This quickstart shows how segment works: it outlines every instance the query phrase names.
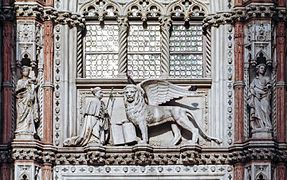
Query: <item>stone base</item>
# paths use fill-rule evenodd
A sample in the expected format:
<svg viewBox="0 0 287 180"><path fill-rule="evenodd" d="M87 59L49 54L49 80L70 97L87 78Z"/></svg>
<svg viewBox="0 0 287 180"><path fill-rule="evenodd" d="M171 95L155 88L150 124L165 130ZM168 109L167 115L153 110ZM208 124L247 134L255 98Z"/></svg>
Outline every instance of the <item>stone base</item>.
<svg viewBox="0 0 287 180"><path fill-rule="evenodd" d="M19 140L17 139L26 140L34 140L35 138L34 139L34 134L32 133L28 133L23 132L19 133L16 133L15 135L15 139L16 139Z"/></svg>
<svg viewBox="0 0 287 180"><path fill-rule="evenodd" d="M271 130L261 129L263 130L259 129L255 129L257 130L252 130L252 139L265 139L263 140L270 139L271 141L272 137L273 139L272 132Z"/></svg>

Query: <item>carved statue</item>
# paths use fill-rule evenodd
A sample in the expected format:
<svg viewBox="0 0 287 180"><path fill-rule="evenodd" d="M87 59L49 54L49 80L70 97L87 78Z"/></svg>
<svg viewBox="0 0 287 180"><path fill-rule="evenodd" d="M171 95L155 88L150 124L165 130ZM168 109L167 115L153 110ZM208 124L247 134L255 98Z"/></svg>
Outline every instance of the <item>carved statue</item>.
<svg viewBox="0 0 287 180"><path fill-rule="evenodd" d="M264 64L258 64L256 68L256 76L251 83L249 88L248 99L247 101L250 108L250 115L251 127L254 129L271 129L272 127L270 116L271 114L271 108L270 104L271 94L271 84L269 76L265 76L266 69L266 65Z"/></svg>
<svg viewBox="0 0 287 180"><path fill-rule="evenodd" d="M96 98L90 101L86 104L86 106L84 116L84 122L82 130L80 134L80 135L69 138L64 141L64 146L84 146L88 144L91 145L102 145L107 144L109 135L109 120L110 118L105 105L103 101L102 100L103 95L102 91L100 87L95 87L92 91L92 92L95 97Z"/></svg>
<svg viewBox="0 0 287 180"><path fill-rule="evenodd" d="M135 126L139 127L142 137L141 143L148 143L148 127L160 125L166 122L171 122L171 129L173 133L174 137L170 144L177 145L182 137L179 127L180 126L185 129L186 129L192 133L192 137L189 143L198 143L199 135L200 135L205 139L209 141L214 141L219 144L223 141L216 138L206 135L203 131L199 126L192 114L189 110L181 107L175 106L158 106L173 99L183 97L191 94L191 92L184 88L170 83L166 81L160 80L146 80L137 85L127 85L124 89L124 99L126 112L128 120L132 122Z"/></svg>
<svg viewBox="0 0 287 180"><path fill-rule="evenodd" d="M38 87L38 83L36 79L33 79L29 77L30 72L30 68L27 66L23 66L22 69L22 78L17 81L16 90L16 106L17 112L16 129L15 133L22 133L35 135L36 133L35 123L39 121L39 111L38 107L37 94L36 92Z"/></svg>

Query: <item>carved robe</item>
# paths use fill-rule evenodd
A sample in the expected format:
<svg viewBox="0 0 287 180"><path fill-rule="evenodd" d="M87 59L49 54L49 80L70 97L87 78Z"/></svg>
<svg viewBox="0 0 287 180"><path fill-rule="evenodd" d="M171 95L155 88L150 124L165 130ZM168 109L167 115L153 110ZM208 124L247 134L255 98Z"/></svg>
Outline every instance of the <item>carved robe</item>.
<svg viewBox="0 0 287 180"><path fill-rule="evenodd" d="M64 141L64 145L67 146L84 146L88 144L106 144L109 134L109 118L107 113L105 109L105 103L97 98L87 103L85 110L83 127L80 134L77 136L71 137Z"/></svg>
<svg viewBox="0 0 287 180"><path fill-rule="evenodd" d="M250 106L251 124L253 129L260 128L270 128L272 127L270 117L271 113L270 98L270 86L271 88L270 79L267 77L258 77L257 75L250 85L250 88L248 96L248 105Z"/></svg>
<svg viewBox="0 0 287 180"><path fill-rule="evenodd" d="M16 133L28 133L35 134L36 132L35 126L35 122L37 122L39 117L38 114L38 105L36 93L35 88L36 90L36 85L32 83L30 78L26 79L22 79L18 80L16 88L16 109L17 107Z"/></svg>

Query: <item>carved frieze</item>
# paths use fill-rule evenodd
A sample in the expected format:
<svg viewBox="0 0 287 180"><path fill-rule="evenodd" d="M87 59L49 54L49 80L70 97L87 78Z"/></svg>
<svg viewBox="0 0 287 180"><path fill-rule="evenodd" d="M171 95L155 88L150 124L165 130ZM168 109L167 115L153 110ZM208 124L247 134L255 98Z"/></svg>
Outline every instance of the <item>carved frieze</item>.
<svg viewBox="0 0 287 180"><path fill-rule="evenodd" d="M187 166L178 165L162 166L148 165L150 166L103 166L99 167L89 166L57 166L53 169L55 170L54 177L56 179L61 179L65 178L74 177L76 174L78 178L85 177L94 178L98 177L99 178L111 178L118 177L116 178L135 179L143 179L147 177L155 177L158 179L175 178L173 179L183 178L198 177L207 179L211 177L216 177L222 179L232 179L232 173L233 167L226 165L218 166L218 167L211 165Z"/></svg>

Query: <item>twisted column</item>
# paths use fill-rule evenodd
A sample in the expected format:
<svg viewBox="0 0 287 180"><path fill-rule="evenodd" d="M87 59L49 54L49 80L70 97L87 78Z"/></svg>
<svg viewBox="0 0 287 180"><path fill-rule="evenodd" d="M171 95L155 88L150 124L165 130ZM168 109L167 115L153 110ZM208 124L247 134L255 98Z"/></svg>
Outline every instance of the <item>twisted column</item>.
<svg viewBox="0 0 287 180"><path fill-rule="evenodd" d="M169 42L170 32L171 22L172 22L170 17L160 17L161 36L161 46L162 44L161 53L161 68L162 76L169 76L169 58L170 60L169 53Z"/></svg>
<svg viewBox="0 0 287 180"><path fill-rule="evenodd" d="M78 30L77 33L77 77L83 77L83 35L82 30Z"/></svg>
<svg viewBox="0 0 287 180"><path fill-rule="evenodd" d="M127 73L127 65L128 61L127 56L127 41L128 29L129 25L128 22L128 18L126 17L120 17L118 18L119 30L119 42L118 67L118 75L119 77L124 76L125 78L125 74Z"/></svg>

